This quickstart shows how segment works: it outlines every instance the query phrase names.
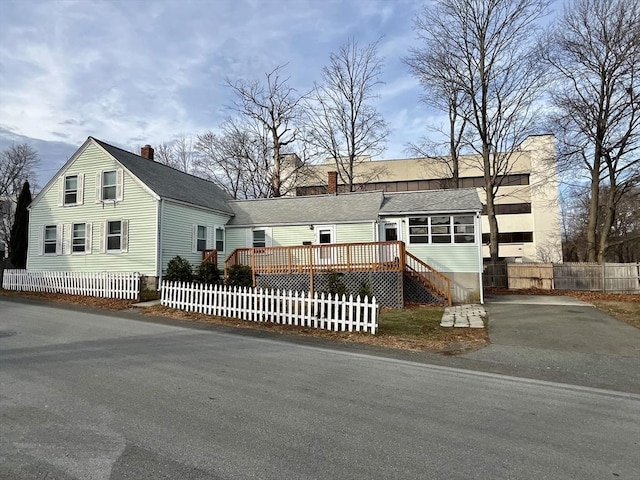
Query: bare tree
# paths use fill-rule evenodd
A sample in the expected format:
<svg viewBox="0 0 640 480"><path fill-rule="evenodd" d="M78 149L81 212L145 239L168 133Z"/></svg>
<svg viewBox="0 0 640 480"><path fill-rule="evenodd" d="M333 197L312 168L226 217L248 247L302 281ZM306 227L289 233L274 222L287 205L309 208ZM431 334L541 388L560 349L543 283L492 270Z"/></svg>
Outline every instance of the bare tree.
<svg viewBox="0 0 640 480"><path fill-rule="evenodd" d="M231 108L253 122L252 130L257 128L263 130L257 135L252 136L268 141L264 146L268 149L268 155L263 159L268 161L263 164L264 171L260 175L268 175L270 179L270 190L266 196L273 197L280 197L283 193L283 187L285 183L283 167L283 156L286 152L287 148L297 140L299 133L298 121L300 113L300 105L304 97L288 84L289 78L282 78L281 74L284 66L279 66L265 76L265 82L240 80L236 81L227 80L227 84L235 93L236 99Z"/></svg>
<svg viewBox="0 0 640 480"><path fill-rule="evenodd" d="M640 143L640 0L575 0L565 12L552 34L551 43L555 47L547 57L559 79L559 84L552 96L556 110L553 116L553 122L560 136L562 157L573 170L586 170L590 186L588 217L586 231L587 261L601 261L605 258L609 235L616 220L617 200L640 181L640 159L637 154ZM599 197L605 192L604 211ZM602 185L609 187L603 191Z"/></svg>
<svg viewBox="0 0 640 480"><path fill-rule="evenodd" d="M425 84L434 94L441 82L450 81L452 90L462 96L461 104L469 107L458 110L467 122L461 143L479 156L478 167L483 173L490 233L490 254L493 261L498 260L498 227L495 211L495 198L503 177L512 170L517 148L527 136L534 132L535 106L545 81L545 68L541 65L536 31L537 23L547 10L549 2L545 0L434 0L418 17L415 25L418 35L423 41L422 47L412 53L418 69L420 59L437 58L444 72L440 81L435 77ZM423 71L430 71L430 66L423 66Z"/></svg>
<svg viewBox="0 0 640 480"><path fill-rule="evenodd" d="M8 245L11 229L13 225L16 205L18 195L25 182L29 182L33 186L37 185L35 184L36 177L35 170L39 163L38 154L32 147L25 143L14 144L0 153L0 240Z"/></svg>
<svg viewBox="0 0 640 480"><path fill-rule="evenodd" d="M158 145L155 150L155 160L160 163L164 164L186 173L193 173L195 162L195 147L193 139L183 134L174 140L168 143L164 142Z"/></svg>
<svg viewBox="0 0 640 480"><path fill-rule="evenodd" d="M444 138L444 141L435 141L429 137L423 137L419 143L409 143L406 150L412 155L428 159L427 169L432 167L434 161L444 170L447 180L442 188L459 188L460 157L464 144L464 135L470 113L468 99L455 81L460 66L454 66L446 45L440 42L440 38L432 38L422 33L430 30L424 15L419 15L414 20L414 28L419 38L423 43L423 47L410 49L410 55L404 59L411 72L421 83L426 91L421 100L426 104L446 113L448 118L446 130L427 126L427 129Z"/></svg>
<svg viewBox="0 0 640 480"><path fill-rule="evenodd" d="M368 168L357 176L356 167L368 158L381 154L384 150L386 139L389 133L386 123L372 104L372 100L376 98L375 87L381 84L382 61L378 55L378 41L361 48L355 39L350 39L335 53L330 54L330 63L322 69L322 84L315 87L307 106L308 140L317 150L319 154L328 156L334 162L342 183L348 186L349 191L354 191L357 184L364 184L375 179L381 172L375 168Z"/></svg>
<svg viewBox="0 0 640 480"><path fill-rule="evenodd" d="M273 190L271 171L271 165L272 159L269 141L260 125L250 121L242 122L238 119L229 119L221 125L218 133L209 132L199 135L195 147L198 152L198 156L195 165L196 173L204 178L211 180L236 199L255 198L263 198L272 196Z"/></svg>

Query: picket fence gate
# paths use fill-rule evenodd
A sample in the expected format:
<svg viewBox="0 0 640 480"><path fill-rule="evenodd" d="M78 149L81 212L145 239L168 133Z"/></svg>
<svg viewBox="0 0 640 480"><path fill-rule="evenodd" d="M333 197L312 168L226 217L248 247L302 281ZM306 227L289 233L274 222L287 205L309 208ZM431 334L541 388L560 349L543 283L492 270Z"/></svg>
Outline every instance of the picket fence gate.
<svg viewBox="0 0 640 480"><path fill-rule="evenodd" d="M18 269L6 269L2 281L2 288L10 290L34 292L57 293L119 299L137 299L139 295L140 283L140 273L102 272L73 272L37 271Z"/></svg>
<svg viewBox="0 0 640 480"><path fill-rule="evenodd" d="M343 295L337 295L302 292L250 288L162 281L161 290L161 304L168 307L193 312L216 316L237 318L248 321L273 323L336 331L365 332L375 334L378 327L379 306L374 296L370 299Z"/></svg>

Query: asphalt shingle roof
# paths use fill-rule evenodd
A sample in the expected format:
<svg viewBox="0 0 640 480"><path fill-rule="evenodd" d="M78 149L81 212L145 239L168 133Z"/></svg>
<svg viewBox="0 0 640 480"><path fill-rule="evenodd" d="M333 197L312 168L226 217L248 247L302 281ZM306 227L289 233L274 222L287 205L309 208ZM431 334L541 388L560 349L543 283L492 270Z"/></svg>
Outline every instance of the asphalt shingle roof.
<svg viewBox="0 0 640 480"><path fill-rule="evenodd" d="M180 201L230 214L233 213L229 206L228 201L232 198L225 192L212 182L190 175L167 166L113 146L91 137L96 142L141 181L162 198Z"/></svg>
<svg viewBox="0 0 640 480"><path fill-rule="evenodd" d="M228 202L235 215L230 222L230 225L263 225L348 222L354 222L373 221L377 220L379 209L383 199L383 192L365 192L334 195L325 195L290 197L254 200L239 200Z"/></svg>
<svg viewBox="0 0 640 480"><path fill-rule="evenodd" d="M434 190L392 193L385 193L384 201L380 210L380 215L389 214L420 213L428 214L433 213L456 212L472 212L479 211L483 208L475 188L466 188L464 189Z"/></svg>

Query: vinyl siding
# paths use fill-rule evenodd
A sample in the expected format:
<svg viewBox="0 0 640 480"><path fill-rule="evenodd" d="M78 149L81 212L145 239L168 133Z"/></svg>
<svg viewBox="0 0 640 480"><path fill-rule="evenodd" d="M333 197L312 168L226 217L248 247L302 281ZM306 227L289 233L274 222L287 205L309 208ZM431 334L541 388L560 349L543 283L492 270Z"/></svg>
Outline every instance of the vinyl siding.
<svg viewBox="0 0 640 480"><path fill-rule="evenodd" d="M336 243L350 243L371 242L375 241L374 232L374 223L361 223L357 224L336 224Z"/></svg>
<svg viewBox="0 0 640 480"><path fill-rule="evenodd" d="M223 226L228 222L229 217L225 215L165 200L162 209L162 258L163 272L165 272L168 262L177 255L188 260L194 268L201 264L202 252L193 253L193 225L200 225L208 227ZM229 243L229 231L226 230L225 251L218 253L218 264L220 268L224 268L224 261L233 248Z"/></svg>
<svg viewBox="0 0 640 480"><path fill-rule="evenodd" d="M431 244L427 245L407 245L405 249L437 270L443 272L479 272L479 256L477 244L452 244L438 245Z"/></svg>
<svg viewBox="0 0 640 480"><path fill-rule="evenodd" d="M28 259L28 268L34 270L71 271L116 271L139 272L146 275L155 275L157 216L157 201L135 178L124 171L123 182L123 200L116 203L96 203L96 175L102 171L121 168L119 164L94 144L88 143L85 149L67 168L65 172L59 172L50 184L45 189L30 212ZM82 253L63 255L40 255L40 230L45 225L60 225L87 222L92 224L91 253ZM100 253L100 243L104 222L108 220L129 220L129 243L128 252L118 253ZM84 184L83 205L59 206L59 175L84 174Z"/></svg>

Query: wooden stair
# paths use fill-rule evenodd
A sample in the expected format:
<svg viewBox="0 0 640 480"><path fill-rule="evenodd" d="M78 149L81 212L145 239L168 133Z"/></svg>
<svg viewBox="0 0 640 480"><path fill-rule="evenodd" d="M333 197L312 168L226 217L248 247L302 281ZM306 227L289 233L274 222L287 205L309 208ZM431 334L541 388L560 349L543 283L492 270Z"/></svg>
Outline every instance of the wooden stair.
<svg viewBox="0 0 640 480"><path fill-rule="evenodd" d="M431 295L434 299L434 303L448 306L452 306L451 284L451 280L447 277L429 265L410 253L406 252L404 275L419 285Z"/></svg>

